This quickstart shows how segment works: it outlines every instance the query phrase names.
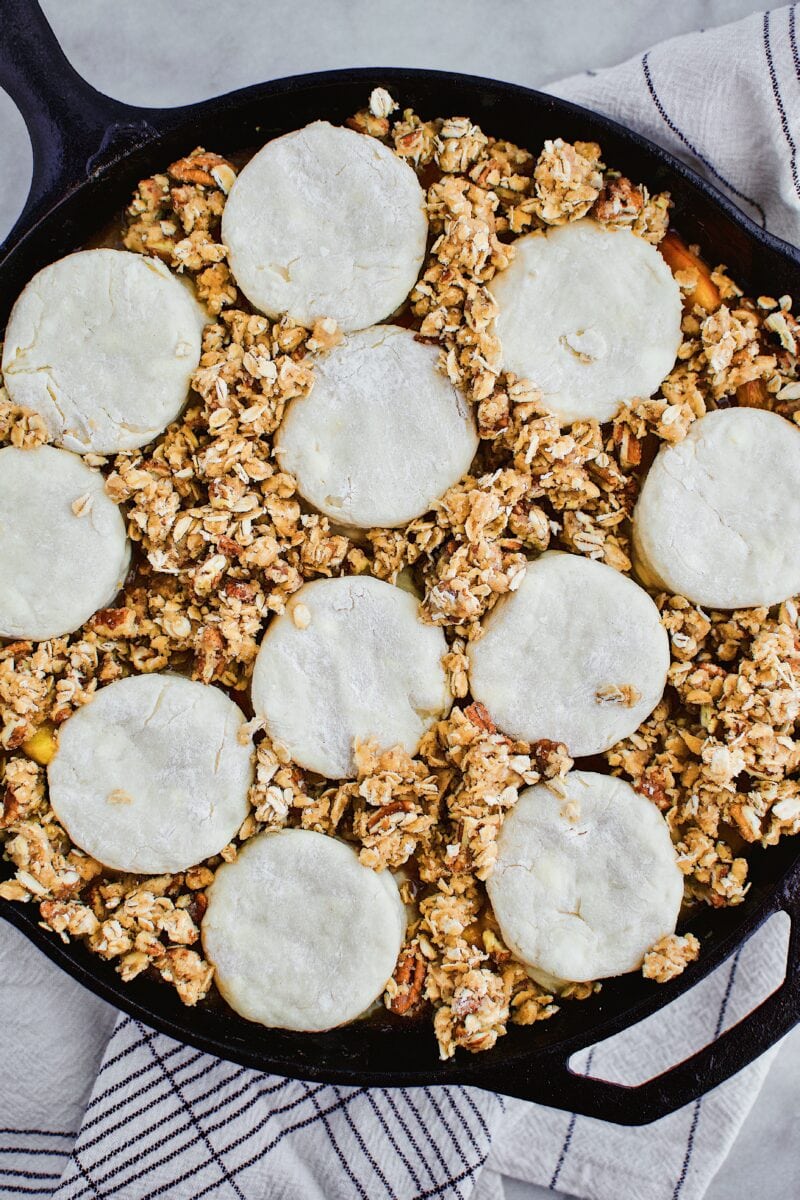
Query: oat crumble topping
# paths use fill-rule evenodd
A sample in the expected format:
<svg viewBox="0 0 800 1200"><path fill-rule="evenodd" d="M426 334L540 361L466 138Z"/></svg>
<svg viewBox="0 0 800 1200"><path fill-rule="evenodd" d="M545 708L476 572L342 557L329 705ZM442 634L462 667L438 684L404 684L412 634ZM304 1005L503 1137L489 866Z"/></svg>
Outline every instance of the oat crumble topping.
<svg viewBox="0 0 800 1200"><path fill-rule="evenodd" d="M188 406L150 446L111 457L85 456L105 473L108 495L124 506L135 565L117 601L68 637L0 645L0 827L12 876L0 884L0 897L38 905L42 923L64 939L80 938L129 980L145 972L161 976L191 1006L210 993L214 972L199 950L199 928L216 866L235 857L238 844L264 829L293 825L347 838L369 868L402 870L401 894L413 913L404 950L384 996L386 1007L403 1018L431 1009L441 1054L489 1049L509 1026L551 1018L563 1001L590 997L600 984L574 984L557 996L532 980L505 945L482 886L495 860L498 828L524 786L564 776L573 764L562 744L517 742L498 731L483 705L469 702L466 644L481 635L481 618L522 580L527 560L550 546L631 571L629 522L644 467L660 442L675 443L710 409L736 404L768 408L799 424L798 325L788 297L747 299L721 266L713 270L668 227L670 202L605 166L596 143L547 141L537 154L489 136L465 116L425 121L378 88L347 124L366 136L379 137L417 170L426 192L432 243L402 319L440 350L441 368L474 406L481 442L472 470L430 512L400 529L372 529L358 543L300 502L295 481L274 462L271 439L289 402L313 387L314 359L342 338L333 320L319 320L312 330L254 313L235 285L219 225L237 168L218 154L199 148L139 185L125 214L121 245L157 258L191 282L210 316ZM402 575L419 591L424 619L443 628L450 643L445 665L456 706L424 738L416 755L359 744L356 780L333 784L301 769L251 721L257 744L250 812L235 841L213 860L171 877L145 878L110 872L72 845L48 805L45 766L57 751L58 727L102 686L128 674L173 669L227 689L242 704L265 623L308 579L361 572L394 582ZM748 892L746 847L800 832L800 629L796 602L729 613L705 612L678 595L657 597L673 653L665 698L635 734L606 752L607 763L663 811L677 849L688 904L738 905ZM659 245L684 294L683 338L675 365L654 398L638 400L605 426L588 420L564 429L534 384L501 370L491 280L513 258L515 237L588 216ZM699 955L695 935L663 937L645 956L646 978L665 983ZM0 386L0 443L31 449L48 440L41 417L12 405ZM611 680L597 692L597 703L634 705L639 695L623 680ZM292 618L303 629L311 614L298 603Z"/></svg>
<svg viewBox="0 0 800 1200"><path fill-rule="evenodd" d="M658 941L645 956L642 970L644 977L662 983L668 981L682 972L687 964L697 959L700 952L700 943L694 935L690 933L684 936L671 933Z"/></svg>

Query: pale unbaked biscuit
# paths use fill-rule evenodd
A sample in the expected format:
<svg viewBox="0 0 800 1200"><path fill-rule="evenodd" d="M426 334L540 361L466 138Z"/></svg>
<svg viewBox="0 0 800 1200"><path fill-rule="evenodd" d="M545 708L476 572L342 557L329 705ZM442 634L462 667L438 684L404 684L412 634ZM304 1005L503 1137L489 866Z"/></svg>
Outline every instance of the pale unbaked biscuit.
<svg viewBox="0 0 800 1200"><path fill-rule="evenodd" d="M265 719L270 738L284 746L297 764L334 780L354 776L353 741L375 739L383 749L399 745L414 754L426 729L449 710L452 700L441 660L448 650L442 630L421 622L417 599L399 588L368 576L318 580L305 585L289 599L285 613L270 622L259 649L252 680L252 699L255 713Z"/></svg>
<svg viewBox="0 0 800 1200"><path fill-rule="evenodd" d="M499 309L495 328L501 342L503 368L529 380L542 390L545 404L567 422L589 419L611 420L622 405L654 393L673 366L681 339L682 296L669 268L655 247L627 230L608 230L588 218L517 239L512 264L492 280L490 287Z"/></svg>
<svg viewBox="0 0 800 1200"><path fill-rule="evenodd" d="M222 234L235 280L254 306L273 318L285 314L310 328L318 318L331 317L345 332L364 328L389 316L402 303L416 281L424 257L427 235L425 196L412 168L377 139L319 121L267 143L241 171L227 199L222 222Z"/></svg>
<svg viewBox="0 0 800 1200"><path fill-rule="evenodd" d="M393 972L405 935L406 913L397 886L389 870L377 873L360 864L356 851L344 842L309 830L291 829L261 834L244 845L235 861L220 868L208 893L209 904L201 927L204 953L215 969L215 981L223 997L238 1014L267 1026L304 1031L324 1031L358 1018L381 993Z"/></svg>
<svg viewBox="0 0 800 1200"><path fill-rule="evenodd" d="M100 689L90 704L79 709L60 728L57 754L48 767L49 797L53 810L75 844L109 868L144 874L174 873L185 869L221 851L237 832L248 812L248 791L253 777L252 746L238 738L245 719L238 706L217 688L170 674L155 673L125 678Z"/></svg>
<svg viewBox="0 0 800 1200"><path fill-rule="evenodd" d="M15 303L6 330L2 366L8 392L13 402L33 410L44 418L51 440L75 452L111 453L138 447L152 440L180 413L187 399L190 380L200 358L204 311L184 284L158 260L125 251L98 249L74 253L42 269L28 284Z"/></svg>
<svg viewBox="0 0 800 1200"><path fill-rule="evenodd" d="M428 511L436 500L468 470L479 444L474 419L463 397L437 368L438 349L418 342L412 331L384 324L354 334L314 363L314 385L309 395L293 400L276 437L276 453L282 469L296 476L299 491L310 503L338 523L362 528L399 526Z"/></svg>
<svg viewBox="0 0 800 1200"><path fill-rule="evenodd" d="M706 607L728 609L774 604L800 592L800 430L778 414L751 408L731 408L710 413L692 424L685 439L676 445L662 447L645 480L633 516L634 569L648 586L663 588Z"/></svg>
<svg viewBox="0 0 800 1200"><path fill-rule="evenodd" d="M530 563L518 590L502 598L486 619L484 637L468 644L472 696L484 704L499 727L512 736L531 741L543 739L564 742L573 758L599 753L635 731L657 705L663 693L670 660L668 638L655 603L643 589L613 568L577 555L552 550Z"/></svg>
<svg viewBox="0 0 800 1200"><path fill-rule="evenodd" d="M0 637L41 640L73 632L98 609L110 604L123 584L130 561L130 548L121 511L105 492L103 476L72 453L47 446L24 450L8 446L0 450Z"/></svg>
<svg viewBox="0 0 800 1200"><path fill-rule="evenodd" d="M666 822L655 806L621 779L589 772L573 771L557 784L564 796L544 784L526 789L505 819L498 840L498 856L486 886L506 944L516 957L537 970L537 977L586 982L639 969L647 950L662 937L674 932L683 896L683 880Z"/></svg>

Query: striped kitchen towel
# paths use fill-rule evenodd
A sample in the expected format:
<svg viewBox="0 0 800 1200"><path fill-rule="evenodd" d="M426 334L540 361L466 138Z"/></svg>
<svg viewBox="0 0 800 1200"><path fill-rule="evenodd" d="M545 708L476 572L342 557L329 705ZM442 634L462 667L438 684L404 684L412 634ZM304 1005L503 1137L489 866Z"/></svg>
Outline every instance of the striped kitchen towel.
<svg viewBox="0 0 800 1200"><path fill-rule="evenodd" d="M501 1200L503 1174L596 1200L699 1200L733 1141L767 1071L765 1057L705 1098L646 1128L632 1130L459 1087L422 1089L368 1090L307 1084L261 1074L201 1055L123 1016L109 1041L84 1115L75 1114L74 1069L51 1073L40 1095L36 1121L4 1119L0 1135L0 1197L96 1198L190 1200L211 1196L220 1200ZM550 89L615 116L684 158L766 228L800 245L800 68L798 15L794 6L749 18L729 27L675 39L617 68L576 77ZM577 1069L633 1084L658 1073L740 1019L780 982L785 961L786 921L778 916L706 980L663 1012L579 1057ZM75 1054L67 1023L55 1019L36 1028L36 1047L26 1045L25 1007L18 987L9 1001L14 964L0 970L0 1044L11 1042L0 1113L14 1112L15 1080L30 1070L31 1055L66 1063L65 1046ZM6 940L18 935L0 929L0 962Z"/></svg>
<svg viewBox="0 0 800 1200"><path fill-rule="evenodd" d="M82 1200L105 1196L117 1200L201 1200L476 1200L503 1200L503 1175L598 1200L699 1200L729 1149L768 1069L769 1054L702 1099L646 1128L626 1128L462 1087L379 1089L339 1087L293 1081L242 1068L185 1047L127 1017L118 1018L77 1133L58 1127L59 1116L69 1104L68 1085L57 1075L41 1098L42 1122L36 1127L0 1130L0 1196ZM649 1020L575 1057L574 1069L632 1085L659 1073L736 1022L781 982L785 963L789 918L773 919L706 980ZM52 1043L69 1039L69 1030L53 1023Z"/></svg>
<svg viewBox="0 0 800 1200"><path fill-rule="evenodd" d="M754 15L730 25L673 38L615 68L581 74L549 86L544 90L607 114L669 150L717 187L758 224L787 241L800 245L800 17L797 4Z"/></svg>

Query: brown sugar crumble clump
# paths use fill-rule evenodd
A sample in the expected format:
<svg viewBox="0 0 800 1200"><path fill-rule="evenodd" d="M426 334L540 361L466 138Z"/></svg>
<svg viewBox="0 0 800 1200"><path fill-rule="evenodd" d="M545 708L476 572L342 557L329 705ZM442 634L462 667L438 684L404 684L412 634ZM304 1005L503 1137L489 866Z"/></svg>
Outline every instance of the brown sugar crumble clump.
<svg viewBox="0 0 800 1200"><path fill-rule="evenodd" d="M800 832L800 741L795 737L800 709L800 632L797 605L791 600L774 611L762 608L707 614L681 597L663 595L657 598L671 642L672 656L666 696L637 732L607 753L609 764L661 808L671 828L686 881L686 895L719 906L741 903L747 891L747 859L734 848L748 843L775 844L782 835Z"/></svg>
<svg viewBox="0 0 800 1200"><path fill-rule="evenodd" d="M690 933L682 937L675 934L668 935L658 941L645 955L642 972L645 977L662 983L667 982L681 973L687 964L697 959L700 952L700 943L694 935Z"/></svg>
<svg viewBox="0 0 800 1200"><path fill-rule="evenodd" d="M644 470L661 443L675 444L706 411L737 404L771 409L799 425L798 326L789 298L745 297L721 265L713 269L669 227L670 199L606 166L598 144L554 139L529 151L488 135L464 115L425 121L378 87L348 125L382 141L419 174L432 237L419 278L398 319L440 350L440 368L473 406L481 444L470 470L428 513L399 529L371 529L357 541L301 502L294 478L276 466L272 440L289 403L313 387L315 359L342 339L335 322L322 318L311 330L255 313L236 286L221 237L221 219L238 167L202 146L140 183L124 215L120 244L132 252L156 257L191 284L210 315L186 410L152 444L114 457L85 456L106 475L107 492L123 508L135 550L134 567L118 599L69 637L0 646L0 828L9 869L0 897L37 904L42 923L64 939L79 938L129 980L147 972L172 984L185 1004L198 1004L213 986L213 969L201 954L200 929L214 872L248 838L265 829L297 826L348 839L368 868L395 871L410 915L408 935L383 1001L398 1019L431 1013L442 1056L489 1049L510 1025L548 1019L569 999L588 999L600 984L572 984L554 992L535 982L506 946L485 894L502 820L526 786L563 777L573 764L563 744L509 739L469 694L466 649L497 600L520 586L529 558L554 547L630 572L630 520ZM416 755L366 742L355 747L356 779L333 783L303 770L251 720L244 729L256 742L250 812L235 839L219 856L178 875L146 878L111 872L72 845L47 802L46 765L57 751L59 726L103 686L126 675L170 669L227 689L243 703L264 625L308 579L358 573L411 584L420 597L422 619L443 629L449 645L444 664L455 705L424 737ZM672 647L665 698L636 733L606 752L607 765L661 809L675 842L688 905L738 905L748 893L746 847L800 832L800 623L793 599L776 608L707 613L678 595L656 598ZM491 279L513 260L515 238L587 217L658 245L683 292L682 340L674 367L654 397L634 401L605 426L589 419L566 427L545 405L536 383L502 371ZM699 942L687 932L664 937L646 953L641 971L649 979L666 983L698 957ZM0 443L31 449L48 440L41 417L12 405L0 386ZM598 703L635 705L629 684L599 690Z"/></svg>

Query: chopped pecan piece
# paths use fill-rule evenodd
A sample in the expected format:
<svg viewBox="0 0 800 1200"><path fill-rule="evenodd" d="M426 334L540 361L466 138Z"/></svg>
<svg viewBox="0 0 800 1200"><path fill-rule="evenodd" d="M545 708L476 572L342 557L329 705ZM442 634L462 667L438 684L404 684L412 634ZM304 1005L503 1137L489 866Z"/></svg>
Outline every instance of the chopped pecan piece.
<svg viewBox="0 0 800 1200"><path fill-rule="evenodd" d="M427 971L427 965L417 942L413 942L402 951L396 968L386 994L386 1004L390 1011L403 1016L413 1015L423 1004L423 994Z"/></svg>
<svg viewBox="0 0 800 1200"><path fill-rule="evenodd" d="M9 826L15 822L21 815L21 809L14 790L10 787L6 787L3 794L0 810L0 828Z"/></svg>
<svg viewBox="0 0 800 1200"><path fill-rule="evenodd" d="M133 638L137 632L137 623L135 610L131 607L121 607L119 608L109 608L98 610L90 620L89 625L96 632L102 636L126 638Z"/></svg>
<svg viewBox="0 0 800 1200"><path fill-rule="evenodd" d="M743 407L750 407L762 409L767 409L771 407L771 398L763 378L759 378L742 383L736 390L736 398L739 405Z"/></svg>
<svg viewBox="0 0 800 1200"><path fill-rule="evenodd" d="M653 768L644 772L635 785L635 790L649 799L662 811L669 807L670 801L665 788L664 773L657 768Z"/></svg>
<svg viewBox="0 0 800 1200"><path fill-rule="evenodd" d="M224 640L217 626L206 626L202 629L197 643L194 674L196 679L208 684L221 670L225 662L225 645Z"/></svg>
<svg viewBox="0 0 800 1200"><path fill-rule="evenodd" d="M592 213L599 221L610 224L629 224L634 222L643 209L644 199L642 189L633 185L627 177L621 176L605 183L593 207Z"/></svg>
<svg viewBox="0 0 800 1200"><path fill-rule="evenodd" d="M235 178L236 173L231 163L218 154L198 148L191 154L172 163L168 169L169 174L175 181L211 187L221 186L226 193L230 187L224 187L221 181L223 179L227 182L229 172Z"/></svg>
<svg viewBox="0 0 800 1200"><path fill-rule="evenodd" d="M472 724L484 731L491 734L496 732L497 728L485 706L480 702L475 701L463 711Z"/></svg>
<svg viewBox="0 0 800 1200"><path fill-rule="evenodd" d="M547 739L542 739L531 744L530 753L532 763L540 773L546 773L552 761L567 756L567 749L564 744Z"/></svg>
<svg viewBox="0 0 800 1200"><path fill-rule="evenodd" d="M397 799L382 805L373 812L367 819L367 826L371 831L376 829L384 821L389 817L397 813L401 812L405 813L413 811L414 805L412 799Z"/></svg>
<svg viewBox="0 0 800 1200"><path fill-rule="evenodd" d="M221 552L230 558L239 558L244 552L243 547L233 539L223 535L219 539L217 544Z"/></svg>

